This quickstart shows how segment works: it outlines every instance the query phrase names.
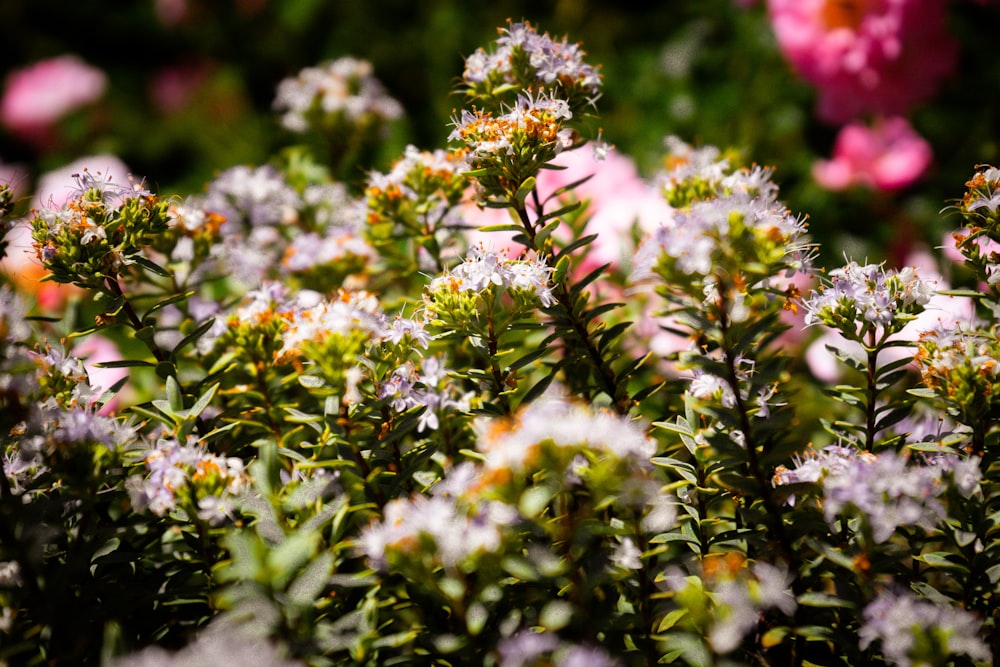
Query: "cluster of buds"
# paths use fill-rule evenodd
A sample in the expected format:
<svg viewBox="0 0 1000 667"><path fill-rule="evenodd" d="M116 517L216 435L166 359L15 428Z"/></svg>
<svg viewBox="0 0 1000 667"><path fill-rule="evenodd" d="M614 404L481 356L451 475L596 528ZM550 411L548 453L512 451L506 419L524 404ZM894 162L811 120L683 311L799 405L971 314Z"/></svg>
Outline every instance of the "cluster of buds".
<svg viewBox="0 0 1000 667"><path fill-rule="evenodd" d="M970 330L937 328L923 334L920 339L915 360L921 372L922 384L943 401L959 422L975 427L996 418L1000 403L1000 345L995 332Z"/></svg>
<svg viewBox="0 0 1000 667"><path fill-rule="evenodd" d="M643 280L656 275L687 304L707 307L707 314L725 312L731 321L746 320L757 306L771 308L771 299L761 297L771 282L808 267L810 246L805 242L806 227L803 220L793 215L778 202L765 197L753 196L746 189L735 189L728 195L696 202L688 208L676 211L672 219L659 228L639 249L632 280Z"/></svg>
<svg viewBox="0 0 1000 667"><path fill-rule="evenodd" d="M71 283L81 287L104 291L108 280L115 280L130 264L143 262L142 250L153 243L168 227L170 205L136 183L125 185L112 183L111 179L86 170L75 176L78 187L62 207L37 210L30 219L35 250L42 264L51 274L51 279L60 283Z"/></svg>
<svg viewBox="0 0 1000 667"><path fill-rule="evenodd" d="M391 243L403 235L419 240L422 248L435 257L440 256L441 244L448 240L439 233L462 227L462 221L455 211L468 187L469 180L465 173L469 168L465 150L446 151L442 150L422 151L411 145L406 147L404 155L395 162L388 173L371 172L365 191L366 213L369 235L376 244Z"/></svg>
<svg viewBox="0 0 1000 667"><path fill-rule="evenodd" d="M308 366L320 375L304 374L301 381L309 386L324 387L340 393L348 402L360 399L357 389L359 383L368 373L357 363L371 346L382 344L399 347L402 355L414 346L426 347L430 339L419 322L401 317L391 318L385 315L377 299L367 292L342 290L333 299L325 299L318 292L304 291L293 293L280 283L267 281L260 289L251 291L244 303L227 316L216 320L215 326L198 342L205 352L215 349L269 367L275 364Z"/></svg>
<svg viewBox="0 0 1000 667"><path fill-rule="evenodd" d="M465 261L449 271L433 279L427 288L424 297L424 306L430 320L439 325L474 331L501 309L501 299L505 296L511 297L511 318L515 319L539 306L548 307L556 302L550 284L553 269L531 254L522 259L511 259L485 249L480 246L473 246Z"/></svg>
<svg viewBox="0 0 1000 667"><path fill-rule="evenodd" d="M468 151L468 160L480 187L483 198L496 197L509 201L514 199L522 185L528 180L536 177L543 165L549 162L561 152L577 145L576 133L567 123L574 116L566 100L542 94L534 95L526 93L518 96L514 105L497 115L487 110L464 110L454 122L455 126L448 140L461 142Z"/></svg>

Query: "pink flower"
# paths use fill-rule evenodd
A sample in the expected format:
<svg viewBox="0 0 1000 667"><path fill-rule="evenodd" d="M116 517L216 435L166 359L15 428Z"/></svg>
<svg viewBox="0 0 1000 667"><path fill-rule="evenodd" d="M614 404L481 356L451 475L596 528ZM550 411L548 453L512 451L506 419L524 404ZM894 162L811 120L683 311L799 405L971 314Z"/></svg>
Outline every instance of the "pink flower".
<svg viewBox="0 0 1000 667"><path fill-rule="evenodd" d="M7 78L5 91L0 104L0 120L13 132L30 141L43 140L56 122L69 113L76 109L96 101L103 95L107 85L107 77L102 71L87 64L76 56L67 55L42 61L11 73Z"/></svg>
<svg viewBox="0 0 1000 667"><path fill-rule="evenodd" d="M151 100L158 110L165 113L171 113L180 110L189 105L206 81L210 72L210 66L206 63L193 62L189 63L165 67L155 74L150 83L149 94Z"/></svg>
<svg viewBox="0 0 1000 667"><path fill-rule="evenodd" d="M5 238L8 244L6 257L0 258L0 272L23 293L32 295L37 301L38 306L45 310L59 310L69 298L80 295L82 290L74 285L40 281L47 273L36 257L31 236L31 228L25 218L16 222ZM128 167L117 157L110 155L96 155L79 159L64 167L43 175L39 180L31 206L36 209L44 207L59 208L78 186L71 175L81 173L84 168L110 176L115 184L128 184Z"/></svg>
<svg viewBox="0 0 1000 667"><path fill-rule="evenodd" d="M813 167L813 174L818 183L829 190L841 190L857 185L872 187L884 191L891 191L909 186L922 176L932 161L932 150L928 142L916 133L906 119L899 116L877 121L871 128L859 123L853 123L843 127L836 138L833 159L817 161Z"/></svg>
<svg viewBox="0 0 1000 667"><path fill-rule="evenodd" d="M768 0L770 18L779 47L796 71L818 88L817 115L825 121L841 123L865 113L893 115L904 114L914 105L931 97L943 79L951 73L956 60L957 45L947 31L946 0Z"/></svg>
<svg viewBox="0 0 1000 667"><path fill-rule="evenodd" d="M103 368L97 365L104 362L118 361L123 359L123 355L115 343L106 337L99 335L91 335L81 343L73 347L72 353L83 360L88 376L90 385L102 393L111 389L114 384L123 378L129 377L128 368ZM104 415L113 414L122 407L123 399L122 392L129 394L128 390L124 389L110 399L100 409L99 414Z"/></svg>
<svg viewBox="0 0 1000 667"><path fill-rule="evenodd" d="M599 234L586 252L586 262L574 268L581 276L608 262L614 270L628 263L635 250L631 232L633 223L649 232L671 217L671 210L659 190L641 178L633 161L614 150L609 150L603 160L596 158L591 150L584 148L560 153L552 163L564 169L540 171L537 186L541 201L545 201L560 188L587 177L592 177L572 191L572 196L587 203L588 220L584 234ZM465 212L468 223L479 226L512 222L507 209L475 209L470 205ZM484 242L488 248L519 251L521 247L511 241L511 235L473 232L469 236L469 243ZM560 206L556 201L548 201L544 209L551 211Z"/></svg>
<svg viewBox="0 0 1000 667"><path fill-rule="evenodd" d="M100 174L111 179L113 183L124 185L128 183L129 169L118 157L110 154L100 154L82 157L62 167L46 173L39 178L32 204L34 208L48 207L53 208L60 208L79 186L73 176L86 169L95 174Z"/></svg>

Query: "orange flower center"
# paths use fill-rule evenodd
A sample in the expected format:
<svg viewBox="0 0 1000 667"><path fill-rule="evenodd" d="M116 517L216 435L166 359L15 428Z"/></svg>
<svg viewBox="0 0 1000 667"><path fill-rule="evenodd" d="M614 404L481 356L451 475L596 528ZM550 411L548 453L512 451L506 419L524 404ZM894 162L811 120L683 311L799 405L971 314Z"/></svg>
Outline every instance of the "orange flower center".
<svg viewBox="0 0 1000 667"><path fill-rule="evenodd" d="M823 23L831 30L842 28L857 29L868 9L868 0L826 0L821 11Z"/></svg>

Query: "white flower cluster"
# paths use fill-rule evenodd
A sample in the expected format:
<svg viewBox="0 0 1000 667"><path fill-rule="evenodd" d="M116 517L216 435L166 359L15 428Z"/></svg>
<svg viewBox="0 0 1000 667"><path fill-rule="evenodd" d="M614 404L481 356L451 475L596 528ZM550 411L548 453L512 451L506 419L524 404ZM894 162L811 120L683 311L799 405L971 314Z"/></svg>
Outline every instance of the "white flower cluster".
<svg viewBox="0 0 1000 667"><path fill-rule="evenodd" d="M924 661L931 656L915 654L918 645L925 651L931 647L940 657L951 657L964 654L977 661L988 661L991 657L990 648L978 637L981 622L969 612L953 606L945 606L917 597L909 592L884 590L863 610L864 623L859 632L860 648L865 649L875 641L880 641L882 651L889 663L901 667L932 664Z"/></svg>
<svg viewBox="0 0 1000 667"><path fill-rule="evenodd" d="M306 115L315 108L327 115L343 114L348 120L356 122L370 116L383 120L393 120L402 117L403 110L399 102L386 93L380 81L373 76L373 66L367 61L351 57L345 57L320 65L303 69L296 76L285 79L279 83L273 105L276 110L282 112L281 124L291 131L302 133L311 127Z"/></svg>
<svg viewBox="0 0 1000 667"><path fill-rule="evenodd" d="M563 125L573 117L568 102L562 99L541 94L535 95L519 94L515 103L505 114L495 117L488 113L463 109L459 117L454 120L455 129L449 134L448 141L463 141L472 155L477 157L516 156L518 148L530 141L551 146L554 156L574 146L576 137L574 130Z"/></svg>
<svg viewBox="0 0 1000 667"><path fill-rule="evenodd" d="M480 503L476 511L472 512L459 506L454 498L439 495L431 496L416 495L411 498L396 498L388 502L383 509L383 520L372 524L362 531L358 543L360 551L367 557L374 568L383 570L388 567L387 552L394 551L404 554L414 551L434 554L435 560L450 568L479 553L497 552L503 545L501 528L515 521L518 516L514 508L496 501ZM429 551L420 547L422 540L432 540L435 548Z"/></svg>
<svg viewBox="0 0 1000 667"><path fill-rule="evenodd" d="M205 210L226 217L223 233L234 233L243 229L264 226L274 226L294 220L302 203L298 194L285 180L279 171L270 165L255 167L240 165L224 170L209 185L202 206Z"/></svg>
<svg viewBox="0 0 1000 667"><path fill-rule="evenodd" d="M834 325L841 319L851 322L868 322L885 329L892 327L900 328L906 321L896 322L900 315L917 314L936 293L933 284L920 278L915 268L907 267L899 271L886 270L882 265L872 264L860 265L851 260L846 265L830 272L831 283L812 293L804 302L806 310L805 323L809 325L818 322Z"/></svg>
<svg viewBox="0 0 1000 667"><path fill-rule="evenodd" d="M633 462L640 468L647 465L656 452L656 444L633 423L608 412L597 410L566 399L551 388L547 394L522 408L512 429L499 429L495 420L488 419L478 420L476 426L479 436L476 448L483 453L485 468L510 470L516 474L525 470L541 443L548 442L560 447L584 447L613 456L618 459Z"/></svg>
<svg viewBox="0 0 1000 667"><path fill-rule="evenodd" d="M473 292L482 293L495 287L513 290L533 295L546 307L554 305L557 301L551 290L550 279L554 270L531 254L520 260L509 259L479 246L475 246L470 249L464 262L448 272L432 280L429 286L429 291L447 290L457 292Z"/></svg>
<svg viewBox="0 0 1000 667"><path fill-rule="evenodd" d="M242 459L234 457L226 458L209 452L204 444L195 440L182 444L173 439L160 439L145 457L146 476L134 475L126 479L126 486L135 510L148 509L159 517L177 509L179 501L187 498L193 487L198 500L197 513L199 518L216 525L231 515L233 496L242 492L249 482Z"/></svg>
<svg viewBox="0 0 1000 667"><path fill-rule="evenodd" d="M466 59L463 77L467 83L479 83L485 81L493 74L499 74L501 79L510 82L514 81L512 65L516 51L527 54L529 66L535 70L534 74L536 81L548 84L568 80L594 98L598 95L601 84L601 76L596 68L584 62L583 57L585 53L578 44L571 44L565 37L560 41L553 40L548 34L538 34L532 26L526 23L511 23L501 34L496 43L498 48L490 53L480 47Z"/></svg>

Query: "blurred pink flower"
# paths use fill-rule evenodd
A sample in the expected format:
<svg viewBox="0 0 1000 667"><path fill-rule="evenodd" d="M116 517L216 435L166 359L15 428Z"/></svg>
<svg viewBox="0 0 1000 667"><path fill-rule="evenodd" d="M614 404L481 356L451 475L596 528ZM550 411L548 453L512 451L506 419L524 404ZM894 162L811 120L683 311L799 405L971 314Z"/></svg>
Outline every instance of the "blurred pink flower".
<svg viewBox="0 0 1000 667"><path fill-rule="evenodd" d="M8 75L3 97L0 101L0 119L12 132L29 141L44 140L54 124L73 110L97 101L104 93L107 86L107 77L102 71L86 63L77 56L66 55L38 62Z"/></svg>
<svg viewBox="0 0 1000 667"><path fill-rule="evenodd" d="M124 185L128 183L129 169L119 158L111 154L98 154L79 158L61 168L45 173L39 178L32 204L34 208L48 207L55 208L61 207L72 193L79 188L74 176L86 169L95 174L101 174L111 179L113 183Z"/></svg>
<svg viewBox="0 0 1000 667"><path fill-rule="evenodd" d="M0 273L4 273L22 293L32 295L37 301L39 307L47 311L57 310L71 297L81 293L80 288L67 284L40 281L46 274L34 251L30 225L23 219L16 222L5 238L8 242L7 255L0 260ZM128 183L128 167L117 157L105 154L81 158L64 167L40 176L31 207L36 209L47 207L60 208L78 186L71 175L81 173L84 168L110 176L113 182L123 184Z"/></svg>
<svg viewBox="0 0 1000 667"><path fill-rule="evenodd" d="M650 232L671 217L671 210L660 191L641 178L633 160L613 150L609 150L603 159L598 159L591 150L584 148L560 153L552 163L564 168L554 170L544 169L539 174L537 184L540 199L544 202L560 188L587 177L591 178L573 190L571 195L578 200L587 202L589 216L584 234L599 234L586 253L585 262L574 268L581 276L608 262L614 270L628 263L635 250L631 232L633 223ZM471 205L465 212L468 223L481 226L511 222L508 209L492 209L474 210ZM484 242L491 248L518 252L521 248L510 240L511 234L480 233L472 232L469 243ZM551 200L545 208L550 211L560 206Z"/></svg>
<svg viewBox="0 0 1000 667"><path fill-rule="evenodd" d="M87 371L90 385L102 393L108 390L117 382L123 378L128 377L128 368L103 368L96 365L104 362L119 361L123 359L123 355L115 343L106 337L94 334L88 337L71 349L74 355L84 360L84 365ZM127 385L101 407L99 414L105 415L113 414L122 407L122 403L127 393Z"/></svg>
<svg viewBox="0 0 1000 667"><path fill-rule="evenodd" d="M187 106L207 79L210 69L209 64L196 62L165 67L158 71L150 83L149 94L152 102L159 111L168 113L180 110Z"/></svg>
<svg viewBox="0 0 1000 667"><path fill-rule="evenodd" d="M957 49L955 41L947 31L947 0L768 0L769 15L779 47L798 73L817 87L817 114L821 119L835 123L842 123L865 113L893 115L904 114L914 105L931 97L943 79L951 73L956 61Z"/></svg>
<svg viewBox="0 0 1000 667"><path fill-rule="evenodd" d="M4 184L8 185L15 201L19 199L25 195L30 182L30 176L29 169L25 164L17 163L5 163L0 159L0 184Z"/></svg>
<svg viewBox="0 0 1000 667"><path fill-rule="evenodd" d="M818 183L829 190L842 190L852 186L861 185L884 191L891 191L909 186L921 177L931 163L932 151L930 144L915 132L907 120L900 116L886 119L877 119L872 128L856 122L843 127L836 138L833 158L829 160L819 160L813 166L813 174Z"/></svg>
<svg viewBox="0 0 1000 667"><path fill-rule="evenodd" d="M154 0L154 10L157 17L161 23L167 26L174 26L179 24L189 17L190 11L188 0Z"/></svg>

